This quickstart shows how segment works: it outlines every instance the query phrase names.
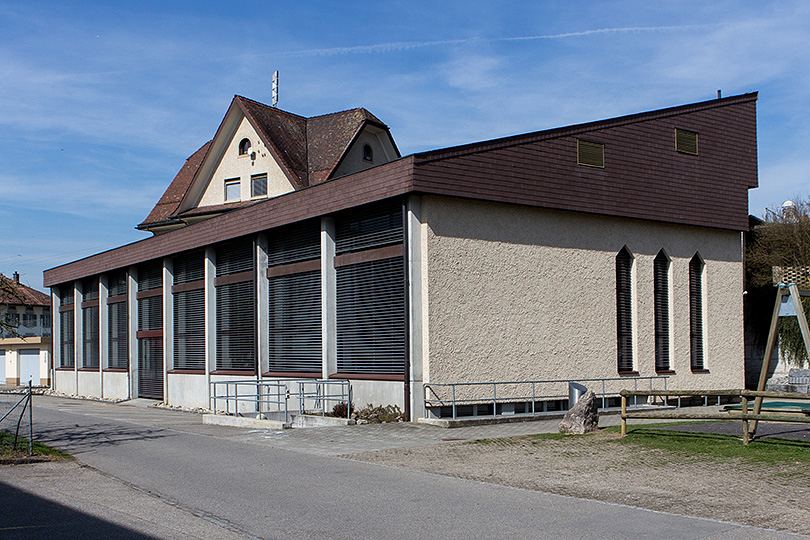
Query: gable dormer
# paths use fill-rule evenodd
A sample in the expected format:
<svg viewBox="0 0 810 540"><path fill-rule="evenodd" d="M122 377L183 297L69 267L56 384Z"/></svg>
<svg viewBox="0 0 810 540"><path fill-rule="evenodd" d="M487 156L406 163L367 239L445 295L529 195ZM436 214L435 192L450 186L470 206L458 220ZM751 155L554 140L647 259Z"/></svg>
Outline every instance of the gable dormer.
<svg viewBox="0 0 810 540"><path fill-rule="evenodd" d="M309 118L302 117L240 96L235 96L213 139L191 156L145 221L137 227L158 234L238 208L253 204L340 176L344 176L398 159L400 155L387 127L367 110L360 108Z"/></svg>

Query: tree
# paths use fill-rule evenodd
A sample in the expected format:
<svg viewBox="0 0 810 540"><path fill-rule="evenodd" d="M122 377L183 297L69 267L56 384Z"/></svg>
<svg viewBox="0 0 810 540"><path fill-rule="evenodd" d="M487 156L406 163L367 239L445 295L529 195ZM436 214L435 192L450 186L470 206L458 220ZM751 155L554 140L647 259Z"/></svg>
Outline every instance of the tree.
<svg viewBox="0 0 810 540"><path fill-rule="evenodd" d="M764 221L752 229L746 252L746 284L749 289L772 287L775 274L788 269L794 270L799 277L796 281L800 289L810 289L810 200L800 198L796 198L794 203L784 205L776 211L768 211ZM779 348L781 357L790 363L800 367L808 363L808 354L804 346L797 319L793 317L782 317L779 322ZM804 298L802 302L806 316L810 319L810 298Z"/></svg>
<svg viewBox="0 0 810 540"><path fill-rule="evenodd" d="M25 304L24 299L20 294L16 286L16 282L0 273L0 305L17 304ZM0 335L5 336L18 336L17 330L18 324L6 318L4 312L0 318Z"/></svg>

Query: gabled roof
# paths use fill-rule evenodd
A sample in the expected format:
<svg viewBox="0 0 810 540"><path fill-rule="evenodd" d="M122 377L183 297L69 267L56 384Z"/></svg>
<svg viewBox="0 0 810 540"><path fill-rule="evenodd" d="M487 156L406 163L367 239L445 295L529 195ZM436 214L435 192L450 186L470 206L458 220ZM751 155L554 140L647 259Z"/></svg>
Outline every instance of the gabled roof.
<svg viewBox="0 0 810 540"><path fill-rule="evenodd" d="M325 181L331 177L353 142L368 123L388 133L388 128L379 119L364 108L359 108L307 118L236 95L214 138L191 156L148 216L137 228L143 229L173 223L179 215L183 201L195 180L201 166L213 149L212 145L220 136L229 117L237 109L247 118L296 190ZM220 208L221 211L229 211L238 206L230 205ZM186 209L182 214L195 213L194 209ZM391 144L396 148L391 137Z"/></svg>
<svg viewBox="0 0 810 540"><path fill-rule="evenodd" d="M16 280L0 274L0 305L19 305L46 306L50 306L50 297L46 294L29 287Z"/></svg>

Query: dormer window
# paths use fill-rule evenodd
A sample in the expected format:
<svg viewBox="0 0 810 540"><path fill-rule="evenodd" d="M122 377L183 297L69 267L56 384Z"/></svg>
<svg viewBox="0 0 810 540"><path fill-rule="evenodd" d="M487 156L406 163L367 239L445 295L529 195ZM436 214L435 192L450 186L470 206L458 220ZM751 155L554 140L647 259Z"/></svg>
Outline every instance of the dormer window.
<svg viewBox="0 0 810 540"><path fill-rule="evenodd" d="M373 151L370 145L367 144L363 146L363 156L362 158L364 161L371 162L373 161Z"/></svg>
<svg viewBox="0 0 810 540"><path fill-rule="evenodd" d="M249 154L251 147L251 141L247 138L245 138L240 141L238 148L238 152L240 156L247 155Z"/></svg>

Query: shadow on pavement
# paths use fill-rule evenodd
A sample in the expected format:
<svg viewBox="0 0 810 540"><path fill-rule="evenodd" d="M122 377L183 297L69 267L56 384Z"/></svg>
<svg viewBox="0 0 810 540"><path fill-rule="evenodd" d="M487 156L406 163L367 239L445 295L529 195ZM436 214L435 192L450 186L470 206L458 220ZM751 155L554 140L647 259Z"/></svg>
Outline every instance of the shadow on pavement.
<svg viewBox="0 0 810 540"><path fill-rule="evenodd" d="M86 452L101 446L112 446L134 441L143 441L172 436L171 432L163 429L137 428L138 427L128 428L113 424L101 424L90 426L46 426L38 425L35 419L35 440L46 443L68 453L79 453Z"/></svg>
<svg viewBox="0 0 810 540"><path fill-rule="evenodd" d="M123 540L148 540L154 537L132 530L39 497L0 482L0 537L7 540L38 539L56 540L82 538L113 538Z"/></svg>

